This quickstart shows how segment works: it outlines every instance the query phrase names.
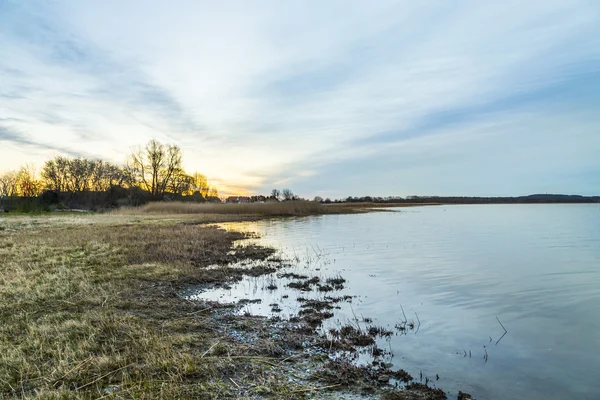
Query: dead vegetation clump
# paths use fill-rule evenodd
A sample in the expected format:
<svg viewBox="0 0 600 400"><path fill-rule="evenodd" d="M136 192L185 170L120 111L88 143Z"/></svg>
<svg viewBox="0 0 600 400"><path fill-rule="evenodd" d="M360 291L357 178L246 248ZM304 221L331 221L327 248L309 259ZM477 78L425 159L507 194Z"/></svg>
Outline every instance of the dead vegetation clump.
<svg viewBox="0 0 600 400"><path fill-rule="evenodd" d="M387 338L391 337L394 333L393 331L387 329L382 326L372 326L374 325L367 327L367 331L370 336L375 337Z"/></svg>
<svg viewBox="0 0 600 400"><path fill-rule="evenodd" d="M278 289L278 287L273 279L272 282L271 280L267 286L265 286L265 288L266 290L273 291Z"/></svg>
<svg viewBox="0 0 600 400"><path fill-rule="evenodd" d="M360 329L349 324L344 326L338 331L334 332L333 335L337 337L341 340L346 342L354 346L364 347L376 344L375 343L375 339L371 336Z"/></svg>
<svg viewBox="0 0 600 400"><path fill-rule="evenodd" d="M343 284L347 281L339 275L338 276L331 278L326 279L326 283L332 286L337 290L339 290L343 289Z"/></svg>
<svg viewBox="0 0 600 400"><path fill-rule="evenodd" d="M317 291L320 292L330 292L334 291L334 288L332 286L326 285L318 285L317 287Z"/></svg>
<svg viewBox="0 0 600 400"><path fill-rule="evenodd" d="M336 384L346 387L356 388L366 393L374 393L376 388L384 387L388 385L390 380L395 372L386 368L378 364L364 367L360 367L346 359L342 358L340 359L331 360L324 365L322 369L316 372L312 376L313 379L317 379L327 384L333 385Z"/></svg>
<svg viewBox="0 0 600 400"><path fill-rule="evenodd" d="M407 383L413 380L413 378L409 373L402 369L398 369L400 370L387 370L386 372L395 380Z"/></svg>
<svg viewBox="0 0 600 400"><path fill-rule="evenodd" d="M360 347L375 346L376 343L374 337L364 332L360 329L349 324L337 329L333 328L329 329L329 334L332 340L331 346L337 348L337 349L354 351L356 347Z"/></svg>
<svg viewBox="0 0 600 400"><path fill-rule="evenodd" d="M335 360L329 362L324 365L323 369L314 373L313 378L331 385L338 384L347 387L369 387L368 384L371 381L377 381L377 378L372 375L369 369L361 368L346 360Z"/></svg>
<svg viewBox="0 0 600 400"><path fill-rule="evenodd" d="M310 284L306 281L295 281L288 283L288 285L287 286L293 289L299 290L301 291L308 292L312 290L312 288Z"/></svg>
<svg viewBox="0 0 600 400"><path fill-rule="evenodd" d="M277 275L279 279L280 278L290 279L303 280L308 279L309 277L305 275L293 273L291 272L284 272L286 273L281 273Z"/></svg>
<svg viewBox="0 0 600 400"><path fill-rule="evenodd" d="M308 292L312 291L314 286L318 285L320 281L320 278L315 276L315 277L300 280L296 280L291 282L287 284L287 286L293 289L299 290L301 291Z"/></svg>
<svg viewBox="0 0 600 400"><path fill-rule="evenodd" d="M380 400L443 400L447 399L446 395L439 389L434 389L424 385L421 387L414 387L414 388L401 391L384 391L380 396Z"/></svg>
<svg viewBox="0 0 600 400"><path fill-rule="evenodd" d="M317 276L310 278L305 275L300 275L293 273L284 273L279 275L279 277L297 279L287 284L290 288L305 292L309 292L315 289L319 292L330 292L344 289L345 279L340 276L323 280Z"/></svg>
<svg viewBox="0 0 600 400"><path fill-rule="evenodd" d="M329 292L336 291L344 289L344 284L346 281L345 279L338 275L337 277L331 278L327 278L324 282L324 284L318 284L317 287L317 291L322 292Z"/></svg>
<svg viewBox="0 0 600 400"><path fill-rule="evenodd" d="M326 310L330 310L334 308L331 301L323 300L312 299L308 299L301 297L296 300L301 303L300 307L304 309L309 308L319 311Z"/></svg>
<svg viewBox="0 0 600 400"><path fill-rule="evenodd" d="M331 318L335 315L329 311L319 311L315 309L311 308L304 308L298 313L300 320L305 322L312 326L317 326L321 325L324 320Z"/></svg>
<svg viewBox="0 0 600 400"><path fill-rule="evenodd" d="M402 369L398 370L393 370L388 368L387 364L380 362L375 362L371 365L366 367L359 367L350 361L345 359L336 359L328 362L318 371L313 374L311 378L316 379L329 385L337 385L354 388L364 393L371 393L375 392L377 388L384 388L380 393L380 398L388 400L441 400L446 399L445 393L441 390L436 388L432 388L425 384L415 383L408 384L404 390L394 390L389 387L389 381L393 379L406 383L413 380L412 376Z"/></svg>
<svg viewBox="0 0 600 400"><path fill-rule="evenodd" d="M353 296L348 295L344 295L342 296L325 296L324 299L332 303L347 302L351 302L353 297Z"/></svg>

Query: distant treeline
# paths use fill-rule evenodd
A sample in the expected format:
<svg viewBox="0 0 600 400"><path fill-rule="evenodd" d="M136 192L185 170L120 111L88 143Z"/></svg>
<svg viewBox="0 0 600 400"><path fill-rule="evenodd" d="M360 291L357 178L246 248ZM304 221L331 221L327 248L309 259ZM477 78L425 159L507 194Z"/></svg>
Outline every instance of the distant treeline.
<svg viewBox="0 0 600 400"><path fill-rule="evenodd" d="M26 165L15 171L10 171L0 175L0 208L7 210L13 209L25 211L38 208L75 208L98 209L116 207L126 205L137 206L150 201L165 200L193 201L198 202L219 201L217 189L209 185L206 176L197 172L189 174L182 168L182 156L180 148L174 145L164 145L152 139L146 146L131 154L122 166L98 159L56 157L45 162L39 173L31 166Z"/></svg>
<svg viewBox="0 0 600 400"><path fill-rule="evenodd" d="M361 197L349 197L343 200L337 200L334 202L362 202L385 203L416 204L434 203L441 204L524 204L547 203L600 203L600 196L586 196L574 195L552 194L532 194L534 195L511 197L480 197L458 196L419 196L397 197L373 197L369 196Z"/></svg>

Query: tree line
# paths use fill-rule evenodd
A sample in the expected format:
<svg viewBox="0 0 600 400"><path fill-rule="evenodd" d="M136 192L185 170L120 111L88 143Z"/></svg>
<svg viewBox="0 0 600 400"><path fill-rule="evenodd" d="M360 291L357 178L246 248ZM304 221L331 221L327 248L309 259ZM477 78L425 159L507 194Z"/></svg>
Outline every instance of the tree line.
<svg viewBox="0 0 600 400"><path fill-rule="evenodd" d="M89 205L102 206L113 206L127 204L136 205L150 200L175 199L185 199L197 201L218 201L218 190L209 184L206 176L198 172L189 173L184 170L182 163L183 159L181 150L178 146L170 144L166 145L152 139L148 144L129 155L126 162L120 165L99 159L92 159L80 157L70 158L59 156L45 162L38 173L32 165L26 165L17 170L0 174L0 200L10 198L30 199L39 197L57 203L61 200L84 202Z"/></svg>
<svg viewBox="0 0 600 400"><path fill-rule="evenodd" d="M286 188L282 190L277 189L273 189L271 193L271 198L279 200L289 201L292 200L300 200L300 197L294 194L292 190L288 188Z"/></svg>
<svg viewBox="0 0 600 400"><path fill-rule="evenodd" d="M369 196L359 197L349 197L345 199L334 200L334 202L339 203L345 202L350 203L360 203L364 202L397 204L496 204L513 204L558 203L600 203L600 196L587 196L575 195L553 194L531 194L533 195L508 197L488 197L466 196L417 196L399 197L395 196L385 197L373 197Z"/></svg>

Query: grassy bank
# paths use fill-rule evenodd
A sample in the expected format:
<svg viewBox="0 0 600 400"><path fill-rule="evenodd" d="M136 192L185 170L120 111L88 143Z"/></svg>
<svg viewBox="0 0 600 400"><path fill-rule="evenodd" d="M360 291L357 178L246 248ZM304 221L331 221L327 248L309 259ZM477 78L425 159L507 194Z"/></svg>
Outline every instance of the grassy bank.
<svg viewBox="0 0 600 400"><path fill-rule="evenodd" d="M241 234L198 225L189 221L139 221L111 216L52 219L54 220L12 218L0 221L0 257L3 261L0 269L0 397L79 398L213 398L230 394L232 383L222 380L232 361L206 352L219 338L215 322L198 313L197 306L176 296L176 288L188 283L218 282L227 279L232 272L207 270L204 266L235 261L237 256L229 254L233 241L242 238ZM265 364L249 359L236 362L236 369L263 375ZM243 256L261 258L271 253L269 249L255 249ZM277 394L279 385L273 383L270 387Z"/></svg>
<svg viewBox="0 0 600 400"><path fill-rule="evenodd" d="M226 284L246 274L260 275L271 271L263 268L239 269L227 266L243 259L262 260L273 256L273 249L254 246L232 249L235 241L244 237L240 232L228 232L203 223L242 220L242 215L209 214L171 215L118 214L38 217L11 217L0 220L0 398L83 399L112 398L151 399L206 398L314 398L330 389L341 389L343 382L374 394L377 389L360 379L362 372L350 366L336 365L354 378L340 381L338 373L324 374L329 380L306 375L304 370L327 369L324 358L303 356L303 343L317 338L314 330L249 316L238 316L224 310L221 305L190 302L177 294L189 285ZM233 330L255 338L252 343L241 341L229 333ZM384 392L387 397L410 399L412 392ZM217 263L222 268L206 268Z"/></svg>
<svg viewBox="0 0 600 400"><path fill-rule="evenodd" d="M278 216L304 216L334 214L342 214L366 212L376 209L396 207L405 207L429 205L432 204L393 204L371 203L338 203L324 204L308 201L290 201L288 202L252 203L244 204L205 204L178 202L159 202L151 203L134 210L137 212L155 214L214 214L237 215L254 215L263 217Z"/></svg>
<svg viewBox="0 0 600 400"><path fill-rule="evenodd" d="M275 216L303 216L327 214L342 213L348 213L348 208L342 209L335 207L329 207L316 202L304 201L291 201L289 202L255 203L241 204L206 204L175 202L159 202L147 204L139 209L142 213L177 214L219 214L242 215Z"/></svg>

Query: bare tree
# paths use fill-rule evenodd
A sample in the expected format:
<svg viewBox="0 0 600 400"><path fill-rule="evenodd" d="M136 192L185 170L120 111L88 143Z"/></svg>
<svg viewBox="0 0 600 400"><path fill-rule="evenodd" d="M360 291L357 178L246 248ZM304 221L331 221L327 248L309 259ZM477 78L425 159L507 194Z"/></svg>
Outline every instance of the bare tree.
<svg viewBox="0 0 600 400"><path fill-rule="evenodd" d="M206 176L198 172L191 175L192 180L190 188L191 194L196 192L200 193L205 200L209 195L210 187L207 180Z"/></svg>
<svg viewBox="0 0 600 400"><path fill-rule="evenodd" d="M123 179L123 186L130 188L139 187L138 176L137 178L138 172L133 166L131 159L129 159L122 169Z"/></svg>
<svg viewBox="0 0 600 400"><path fill-rule="evenodd" d="M91 164L90 189L97 192L107 191L109 189L113 186L122 186L125 180L125 175L123 169L117 165L101 160L91 160Z"/></svg>
<svg viewBox="0 0 600 400"><path fill-rule="evenodd" d="M0 205L4 197L10 198L15 195L17 191L18 175L17 171L9 171L0 175Z"/></svg>
<svg viewBox="0 0 600 400"><path fill-rule="evenodd" d="M144 148L139 150L131 155L129 164L129 168L134 174L142 188L154 196L162 195L173 184L172 180L177 172L182 170L182 157L180 147L173 145L166 146L155 140L151 140Z"/></svg>
<svg viewBox="0 0 600 400"><path fill-rule="evenodd" d="M292 200L294 199L294 195L292 191L288 188L284 189L283 188L282 195L284 199L285 200Z"/></svg>
<svg viewBox="0 0 600 400"><path fill-rule="evenodd" d="M90 189L91 178L95 167L94 161L82 158L76 158L69 160L68 171L68 184L71 192L83 192Z"/></svg>
<svg viewBox="0 0 600 400"><path fill-rule="evenodd" d="M55 157L54 159L46 161L41 171L41 175L45 182L45 186L49 189L61 192L69 191L68 188L69 160L63 157Z"/></svg>
<svg viewBox="0 0 600 400"><path fill-rule="evenodd" d="M166 193L181 195L201 194L204 199L210 197L219 198L216 188L209 186L206 176L197 172L189 176L182 167L182 154L180 148L174 145L164 145L152 139L145 147L141 148L129 157L127 164L122 167L99 159L74 158L56 157L45 162L40 172L41 179L37 178L35 169L31 166L24 166L18 171L0 175L0 199L12 196L34 197L41 193L43 189L50 189L57 192L74 194L62 198L95 202L113 200L124 193L130 198L139 197L139 189L145 190L153 196L158 197ZM113 186L135 190L121 190L109 191ZM102 196L101 192L111 191L110 196Z"/></svg>
<svg viewBox="0 0 600 400"><path fill-rule="evenodd" d="M171 179L167 189L170 193L181 195L185 194L189 194L191 192L191 188L193 184L193 177L187 174L182 169L174 172Z"/></svg>
<svg viewBox="0 0 600 400"><path fill-rule="evenodd" d="M319 203L323 202L323 198L319 196L315 196L313 200L314 202L318 202Z"/></svg>
<svg viewBox="0 0 600 400"><path fill-rule="evenodd" d="M36 178L36 174L35 167L31 165L26 165L21 167L17 174L17 180L16 187L19 195L25 197L33 197L37 196L41 193L42 189L42 182Z"/></svg>
<svg viewBox="0 0 600 400"><path fill-rule="evenodd" d="M108 190L111 186L123 184L126 177L122 168L116 165L97 159L89 159L79 158L69 159L62 157L57 157L47 161L42 168L41 174L46 188L60 192L82 192L88 190L99 192Z"/></svg>
<svg viewBox="0 0 600 400"><path fill-rule="evenodd" d="M275 199L279 199L280 195L281 197L281 192L277 189L273 189L271 193L271 197L273 197Z"/></svg>
<svg viewBox="0 0 600 400"><path fill-rule="evenodd" d="M159 170L159 194L164 193L176 175L185 175L187 181L188 177L185 174L182 167L182 156L181 151L179 147L175 145L168 145L166 151L166 162L163 168Z"/></svg>

